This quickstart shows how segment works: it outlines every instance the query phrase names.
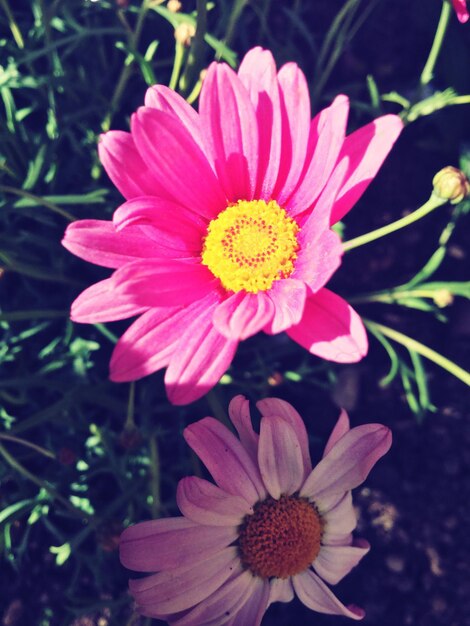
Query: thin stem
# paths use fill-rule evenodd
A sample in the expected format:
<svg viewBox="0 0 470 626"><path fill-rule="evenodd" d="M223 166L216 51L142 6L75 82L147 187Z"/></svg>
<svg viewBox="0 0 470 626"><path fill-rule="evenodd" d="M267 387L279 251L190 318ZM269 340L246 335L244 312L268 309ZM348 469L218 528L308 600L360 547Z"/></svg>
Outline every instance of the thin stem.
<svg viewBox="0 0 470 626"><path fill-rule="evenodd" d="M154 434L150 439L150 456L151 464L150 468L151 476L151 483L152 505L151 509L153 518L155 519L159 517L161 504L160 489L160 463L157 436Z"/></svg>
<svg viewBox="0 0 470 626"><path fill-rule="evenodd" d="M236 0L233 5L229 18L224 40L225 45L230 45L232 39L234 35L237 24L243 10L248 3L248 0ZM219 53L216 58L219 61L220 55Z"/></svg>
<svg viewBox="0 0 470 626"><path fill-rule="evenodd" d="M49 282L56 282L63 283L83 288L83 284L67 277L53 274L50 272L42 271L38 265L31 265L18 262L10 257L8 254L0 250L0 261L6 264L3 269L27 276L32 278Z"/></svg>
<svg viewBox="0 0 470 626"><path fill-rule="evenodd" d="M109 130L113 116L118 107L128 81L132 73L134 58L131 61L124 65L119 78L111 100L109 112L102 124L102 130L107 131ZM129 46L131 50L135 51L137 48L143 28L144 21L148 11L148 0L143 0L139 10L135 30L129 34L129 30L127 27L126 29L129 35Z"/></svg>
<svg viewBox="0 0 470 626"><path fill-rule="evenodd" d="M348 302L356 304L360 303L379 302L390 304L391 303L399 303L400 300L408 298L426 298L435 299L437 291L435 290L415 289L417 290L395 291L379 292L361 295L359 296L348 298Z"/></svg>
<svg viewBox="0 0 470 626"><path fill-rule="evenodd" d="M135 398L135 381L131 381L129 389L129 396L127 412L126 421L124 427L125 430L134 430L136 427L134 418Z"/></svg>
<svg viewBox="0 0 470 626"><path fill-rule="evenodd" d="M458 96L451 98L448 103L450 105L457 105L470 104L470 95L460 95L462 96Z"/></svg>
<svg viewBox="0 0 470 626"><path fill-rule="evenodd" d="M374 330L379 332L398 343L406 347L408 350L413 351L430 360L449 372L470 387L470 372L465 370L436 351L400 332L383 325L363 318L364 323L372 332Z"/></svg>
<svg viewBox="0 0 470 626"><path fill-rule="evenodd" d="M57 205L39 196L30 193L24 190L13 187L2 185L0 185L0 192L9 193L15 195L35 201L38 205L43 206L60 215L69 221L72 222L76 220L75 216L74 216Z"/></svg>
<svg viewBox="0 0 470 626"><path fill-rule="evenodd" d="M55 310L46 310L25 310L0 313L0 321L14 321L38 319L46 318L47 319L52 319L68 317L70 311L64 310L65 311Z"/></svg>
<svg viewBox="0 0 470 626"><path fill-rule="evenodd" d="M215 418L217 418L220 422L226 426L231 430L233 430L232 424L229 420L221 403L217 393L215 389L211 389L207 394L206 397L211 410Z"/></svg>
<svg viewBox="0 0 470 626"><path fill-rule="evenodd" d="M180 81L180 89L186 93L193 81L196 70L201 66L200 59L202 56L204 48L204 39L207 28L207 11L206 0L197 0L197 13L196 30L187 59L186 66Z"/></svg>
<svg viewBox="0 0 470 626"><path fill-rule="evenodd" d="M421 74L420 81L421 85L424 86L430 83L433 77L435 66L442 47L442 46L451 14L451 7L450 2L444 0L442 7L441 13L432 46L428 58Z"/></svg>
<svg viewBox="0 0 470 626"><path fill-rule="evenodd" d="M30 472L22 465L0 444L0 454L9 465L21 475L49 493L52 498L57 500L68 510L75 515L83 519L89 519L88 515L74 507L69 501L56 491L53 487Z"/></svg>
<svg viewBox="0 0 470 626"><path fill-rule="evenodd" d="M24 49L24 40L22 36L21 32L15 20L12 12L10 8L7 0L0 0L0 3L3 7L6 14L13 37L16 43L20 49Z"/></svg>
<svg viewBox="0 0 470 626"><path fill-rule="evenodd" d="M396 231L420 219L426 215L447 202L447 200L444 200L432 194L429 200L423 205L408 215L392 223L370 232L347 241L343 242L343 246L344 252L358 247Z"/></svg>
<svg viewBox="0 0 470 626"><path fill-rule="evenodd" d="M19 444L32 449L40 454L47 457L51 459L56 459L56 455L52 452L36 444L26 440L10 435L4 433L0 433L0 439L3 440L8 441Z"/></svg>
<svg viewBox="0 0 470 626"><path fill-rule="evenodd" d="M171 89L176 89L177 84L182 67L185 51L184 45L176 40L175 53L173 66L172 73L170 78L169 87Z"/></svg>
<svg viewBox="0 0 470 626"><path fill-rule="evenodd" d="M118 337L107 328L104 324L100 323L96 323L95 325L94 323L95 328L112 343L115 344L118 342Z"/></svg>

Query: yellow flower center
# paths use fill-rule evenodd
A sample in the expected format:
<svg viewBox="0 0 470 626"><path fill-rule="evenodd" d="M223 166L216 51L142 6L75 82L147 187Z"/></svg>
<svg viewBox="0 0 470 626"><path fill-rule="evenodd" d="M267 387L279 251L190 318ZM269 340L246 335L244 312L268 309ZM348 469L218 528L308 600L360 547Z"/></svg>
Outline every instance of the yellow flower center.
<svg viewBox="0 0 470 626"><path fill-rule="evenodd" d="M278 500L269 498L257 505L253 514L246 516L241 528L238 542L241 561L254 575L264 578L287 578L306 570L317 556L320 550L323 525L322 519L312 504L305 499L289 496L283 496Z"/></svg>
<svg viewBox="0 0 470 626"><path fill-rule="evenodd" d="M237 203L229 206L210 222L202 251L202 261L221 282L225 289L236 292L243 290L253 293L269 289L275 280L286 278L292 274L299 245L297 239L299 227L275 201L254 200L250 201L239 200Z"/></svg>

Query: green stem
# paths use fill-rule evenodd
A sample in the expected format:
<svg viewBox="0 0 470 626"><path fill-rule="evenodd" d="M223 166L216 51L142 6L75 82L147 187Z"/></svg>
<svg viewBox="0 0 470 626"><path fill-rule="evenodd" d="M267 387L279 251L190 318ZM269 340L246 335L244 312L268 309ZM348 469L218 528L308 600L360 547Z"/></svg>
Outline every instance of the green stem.
<svg viewBox="0 0 470 626"><path fill-rule="evenodd" d="M243 10L248 3L248 0L236 0L233 4L226 31L224 39L224 44L229 45L234 35L237 23L241 15ZM220 58L220 53L215 57L218 61Z"/></svg>
<svg viewBox="0 0 470 626"><path fill-rule="evenodd" d="M16 321L38 319L52 319L68 317L70 311L50 310L25 310L0 313L0 321Z"/></svg>
<svg viewBox="0 0 470 626"><path fill-rule="evenodd" d="M118 337L107 328L104 324L100 323L96 323L95 325L94 323L95 328L112 343L115 344L118 342Z"/></svg>
<svg viewBox="0 0 470 626"><path fill-rule="evenodd" d="M169 88L175 90L177 85L178 80L182 67L185 51L184 45L176 40L175 53L173 67L171 76L169 84Z"/></svg>
<svg viewBox="0 0 470 626"><path fill-rule="evenodd" d="M155 434L150 439L150 454L151 464L150 468L151 474L151 483L152 505L151 509L153 518L157 519L160 514L161 501L160 492L160 462L157 438Z"/></svg>
<svg viewBox="0 0 470 626"><path fill-rule="evenodd" d="M182 92L186 93L193 82L197 69L201 67L201 63L200 60L203 54L204 46L204 39L207 28L207 11L206 0L197 0L197 13L196 30L188 56L185 69L179 83L180 88Z"/></svg>
<svg viewBox="0 0 470 626"><path fill-rule="evenodd" d="M432 194L429 200L423 205L408 215L392 223L370 232L347 241L343 242L343 250L347 251L358 247L394 232L420 219L426 215L447 202L433 194Z"/></svg>
<svg viewBox="0 0 470 626"><path fill-rule="evenodd" d="M214 417L231 430L233 430L233 426L227 416L221 402L215 389L213 388L207 393L206 397L209 405Z"/></svg>
<svg viewBox="0 0 470 626"><path fill-rule="evenodd" d="M415 289L417 290L395 291L379 292L361 295L360 296L348 298L348 302L356 304L360 303L379 302L390 304L399 303L400 300L408 298L427 298L434 299L438 292L435 290Z"/></svg>
<svg viewBox="0 0 470 626"><path fill-rule="evenodd" d="M125 423L124 428L126 430L134 430L136 427L134 418L135 400L135 381L131 381L129 389L129 398L128 403L127 414Z"/></svg>
<svg viewBox="0 0 470 626"><path fill-rule="evenodd" d="M102 130L105 132L109 130L113 116L118 107L128 81L132 73L134 60L132 60L124 65L111 100L109 112L104 120L102 124ZM145 18L149 8L148 4L148 0L143 0L139 10L135 30L129 36L129 46L131 50L136 51L140 38Z"/></svg>
<svg viewBox="0 0 470 626"><path fill-rule="evenodd" d="M18 262L10 257L7 253L0 251L0 261L5 263L5 270L11 271L35 279L42 280L48 282L57 282L75 286L78 287L83 288L83 284L79 282L64 276L56 275L50 272L43 271L36 265L31 265Z"/></svg>
<svg viewBox="0 0 470 626"><path fill-rule="evenodd" d="M75 515L83 519L89 519L88 515L74 507L69 501L56 491L53 487L30 472L22 465L0 444L0 454L11 467L25 478L29 480L41 488L43 488L52 498L57 500L68 510Z"/></svg>
<svg viewBox="0 0 470 626"><path fill-rule="evenodd" d="M72 214L66 211L57 205L39 196L30 193L24 190L13 187L2 185L0 185L0 192L13 194L18 196L24 198L30 199L36 202L38 205L43 206L60 215L66 219L71 222L75 221L76 219Z"/></svg>
<svg viewBox="0 0 470 626"><path fill-rule="evenodd" d="M460 95L462 96L457 96L452 98L448 101L448 105L457 105L470 104L470 95Z"/></svg>
<svg viewBox="0 0 470 626"><path fill-rule="evenodd" d="M11 442L28 447L41 454L51 459L55 459L56 455L52 452L34 443L8 434L0 433L0 439Z"/></svg>
<svg viewBox="0 0 470 626"><path fill-rule="evenodd" d="M451 13L451 7L450 2L444 0L442 7L441 13L432 46L428 58L421 74L420 81L421 85L424 86L430 83L433 77L435 65L439 56L447 29Z"/></svg>
<svg viewBox="0 0 470 626"><path fill-rule="evenodd" d="M373 332L374 330L381 333L385 336L406 347L408 350L413 351L430 360L449 372L470 387L470 373L437 352L425 345L395 330L383 325L363 318L365 325Z"/></svg>
<svg viewBox="0 0 470 626"><path fill-rule="evenodd" d="M24 49L24 40L22 36L21 32L15 20L12 12L10 8L7 0L0 0L0 3L3 7L8 19L10 29L12 33L14 39L16 43L20 49Z"/></svg>

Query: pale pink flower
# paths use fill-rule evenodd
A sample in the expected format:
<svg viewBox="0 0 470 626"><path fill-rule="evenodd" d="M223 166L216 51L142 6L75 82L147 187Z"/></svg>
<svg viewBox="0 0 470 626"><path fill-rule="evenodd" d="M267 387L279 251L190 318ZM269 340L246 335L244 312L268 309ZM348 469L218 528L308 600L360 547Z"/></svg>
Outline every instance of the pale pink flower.
<svg viewBox="0 0 470 626"><path fill-rule="evenodd" d="M452 4L459 20L462 24L468 21L470 16L467 6L466 0L452 0Z"/></svg>
<svg viewBox="0 0 470 626"><path fill-rule="evenodd" d="M339 95L332 104L310 121L310 101L305 77L296 64L288 63L277 72L271 52L255 47L245 56L237 74L223 63L212 63L203 82L198 114L182 97L161 84L148 89L144 105L131 118L131 133L111 131L102 136L98 153L107 172L127 201L115 211L113 221L83 220L69 225L63 243L70 251L88 261L117 270L110 277L86 289L72 305L72 319L78 322L97 323L139 316L120 339L111 358L110 373L113 381L132 381L167 366L165 380L170 401L182 405L204 395L229 367L239 342L262 330L272 335L283 331L316 356L339 362L358 362L367 352L367 338L361 319L346 301L323 287L341 263L342 247L339 236L329 228L350 210L374 177L401 130L403 124L397 116L386 115L345 137L349 99Z"/></svg>
<svg viewBox="0 0 470 626"><path fill-rule="evenodd" d="M362 619L365 611L355 606L342 604L324 582L335 585L357 564L370 548L367 541L353 538L351 533L357 525L350 491L363 482L376 461L388 451L392 438L389 429L379 424L369 424L350 429L347 414L343 411L327 443L322 460L312 469L307 433L301 417L286 401L268 398L257 404L262 416L259 435L253 430L247 399L237 395L230 404L229 413L239 438L214 418L207 417L187 427L184 433L187 442L209 470L217 485L195 476L182 479L177 488L177 502L183 516L140 523L125 530L121 537L120 554L123 565L132 570L157 573L129 582L140 614L165 620L173 626L258 626L269 605L275 601L288 602L296 595L305 605L315 611L346 616L356 620Z"/></svg>

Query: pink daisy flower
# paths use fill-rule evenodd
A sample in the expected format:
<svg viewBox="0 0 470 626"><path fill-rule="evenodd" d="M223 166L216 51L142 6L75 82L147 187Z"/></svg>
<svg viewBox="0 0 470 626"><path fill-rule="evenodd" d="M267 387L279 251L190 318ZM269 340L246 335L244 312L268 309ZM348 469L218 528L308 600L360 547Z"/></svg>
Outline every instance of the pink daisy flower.
<svg viewBox="0 0 470 626"><path fill-rule="evenodd" d="M469 12L467 8L466 0L452 0L452 4L459 20L462 24L468 21L470 16Z"/></svg>
<svg viewBox="0 0 470 626"><path fill-rule="evenodd" d="M111 358L110 375L113 381L132 381L167 366L165 379L169 400L175 404L184 404L199 398L214 386L230 364L239 342L262 330L270 334L286 331L292 339L317 356L337 362L358 362L367 352L367 338L361 319L346 301L323 287L341 263L342 247L339 236L329 228L349 211L370 183L403 127L398 116L386 115L345 137L349 99L340 95L311 121L309 96L305 77L296 64L288 63L277 72L271 52L256 47L246 54L237 74L223 63L213 63L209 68L200 95L199 114L171 89L157 84L146 92L145 104L131 118L131 133L111 131L102 136L98 153L107 172L127 201L115 211L113 221L83 220L68 226L63 243L68 250L88 261L117 270L110 277L86 289L72 305L71 317L74 321L92 323L138 317L120 339Z"/></svg>
<svg viewBox="0 0 470 626"><path fill-rule="evenodd" d="M129 583L140 614L168 621L173 626L258 626L269 605L275 601L290 602L296 594L303 604L318 612L343 615L359 621L364 615L362 608L342 604L325 583L337 584L371 548L366 541L351 538L356 522L350 490L362 483L377 460L387 452L391 444L391 431L380 424L369 424L350 429L347 414L343 411L327 443L322 460L312 469L307 433L301 417L286 401L268 398L257 404L262 416L259 435L253 430L247 399L237 395L230 404L229 413L239 438L214 418L207 417L187 427L184 433L187 442L209 470L217 485L195 476L182 479L177 488L177 502L183 516L144 522L126 529L121 537L120 554L123 565L132 570L156 573Z"/></svg>

